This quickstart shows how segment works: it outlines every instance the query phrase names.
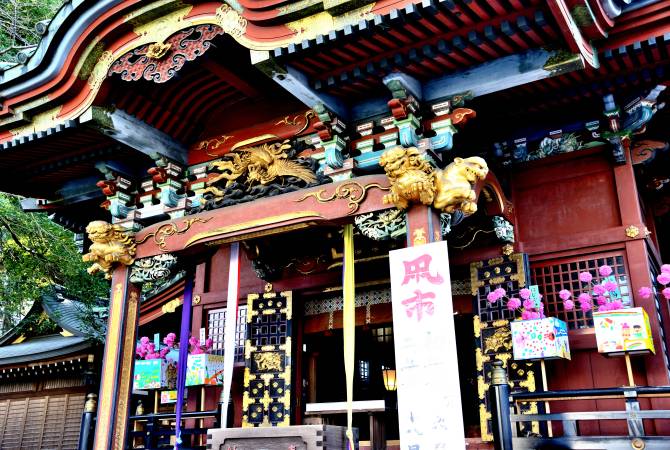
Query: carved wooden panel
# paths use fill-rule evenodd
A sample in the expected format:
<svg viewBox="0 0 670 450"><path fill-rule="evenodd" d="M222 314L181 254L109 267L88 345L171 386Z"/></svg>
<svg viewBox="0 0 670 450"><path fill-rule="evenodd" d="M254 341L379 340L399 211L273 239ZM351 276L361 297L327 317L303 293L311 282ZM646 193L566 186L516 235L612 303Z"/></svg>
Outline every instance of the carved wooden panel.
<svg viewBox="0 0 670 450"><path fill-rule="evenodd" d="M290 292L267 292L263 294L250 294L247 299L247 337L245 347L245 366L242 426L247 427L286 426L290 425L291 406L291 339L292 297Z"/></svg>
<svg viewBox="0 0 670 450"><path fill-rule="evenodd" d="M480 422L481 433L483 441L492 441L490 403L488 397L492 364L496 360L500 360L507 370L511 389L517 391L536 391L536 376L540 376L538 363L521 361L517 362L512 359L512 343L509 321L514 319L514 314L507 310L503 302L489 303L486 298L487 294L498 287L503 287L510 296L517 296L520 289L526 287L529 276L529 268L527 254L512 254L477 262L471 264L471 277L472 293L475 297L478 314L474 316L474 333L476 341L475 357L476 361ZM538 404L534 402L521 407L521 413L537 413ZM522 430L539 432L539 427L537 423L530 424L522 423Z"/></svg>

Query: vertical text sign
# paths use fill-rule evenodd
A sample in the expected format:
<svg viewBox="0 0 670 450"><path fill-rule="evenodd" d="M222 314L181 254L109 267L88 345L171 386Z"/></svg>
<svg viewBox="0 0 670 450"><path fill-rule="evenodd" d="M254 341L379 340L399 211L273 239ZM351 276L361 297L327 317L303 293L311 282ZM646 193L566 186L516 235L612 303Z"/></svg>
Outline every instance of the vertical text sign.
<svg viewBox="0 0 670 450"><path fill-rule="evenodd" d="M465 449L465 445L454 326L447 243L443 241L397 250L390 252L390 264L398 402L400 441L402 450Z"/></svg>

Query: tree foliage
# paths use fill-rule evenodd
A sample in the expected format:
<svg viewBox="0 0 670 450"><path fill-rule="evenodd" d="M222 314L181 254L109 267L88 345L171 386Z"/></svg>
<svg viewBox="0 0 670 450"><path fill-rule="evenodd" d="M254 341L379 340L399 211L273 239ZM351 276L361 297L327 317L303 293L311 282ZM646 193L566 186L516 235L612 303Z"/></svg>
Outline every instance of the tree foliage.
<svg viewBox="0 0 670 450"><path fill-rule="evenodd" d="M45 213L26 213L22 211L18 197L0 193L0 311L5 318L10 317L17 319L33 299L38 299L43 291L54 285L60 285L66 288L69 295L79 299L93 308L99 298L108 296L109 284L103 278L90 276L86 271L86 266L83 262L72 233L51 221ZM90 310L83 313L89 314Z"/></svg>
<svg viewBox="0 0 670 450"><path fill-rule="evenodd" d="M14 61L16 56L19 51L32 49L38 43L41 37L35 28L35 24L41 21L51 19L62 4L64 0L0 0L0 60L9 61Z"/></svg>

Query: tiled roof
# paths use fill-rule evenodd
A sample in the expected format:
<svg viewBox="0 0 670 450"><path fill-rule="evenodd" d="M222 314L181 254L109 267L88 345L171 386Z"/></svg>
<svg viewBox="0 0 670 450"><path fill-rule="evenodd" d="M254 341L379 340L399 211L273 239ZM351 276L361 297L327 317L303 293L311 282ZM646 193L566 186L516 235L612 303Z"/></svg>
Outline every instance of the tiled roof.
<svg viewBox="0 0 670 450"><path fill-rule="evenodd" d="M92 342L85 337L81 336L72 336L66 337L59 334L32 338L24 342L17 344L13 344L0 347L0 365L18 364L55 358L77 352L88 348L92 346Z"/></svg>

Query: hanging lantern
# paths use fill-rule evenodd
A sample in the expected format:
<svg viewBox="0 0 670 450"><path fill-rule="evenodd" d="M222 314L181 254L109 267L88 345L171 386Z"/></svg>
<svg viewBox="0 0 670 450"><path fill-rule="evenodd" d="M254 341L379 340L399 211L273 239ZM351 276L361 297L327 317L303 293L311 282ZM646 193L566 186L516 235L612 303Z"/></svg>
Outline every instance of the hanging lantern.
<svg viewBox="0 0 670 450"><path fill-rule="evenodd" d="M396 370L386 367L382 367L382 373L383 377L384 385L387 391L392 392L397 390L396 374Z"/></svg>

